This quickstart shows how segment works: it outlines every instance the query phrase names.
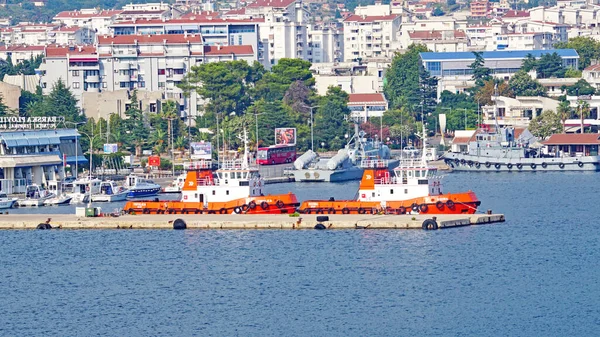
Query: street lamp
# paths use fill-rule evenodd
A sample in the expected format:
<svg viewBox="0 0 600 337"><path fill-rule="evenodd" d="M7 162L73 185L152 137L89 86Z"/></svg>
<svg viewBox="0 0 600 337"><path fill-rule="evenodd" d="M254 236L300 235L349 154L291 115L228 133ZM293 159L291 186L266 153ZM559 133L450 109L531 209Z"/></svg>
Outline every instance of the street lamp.
<svg viewBox="0 0 600 337"><path fill-rule="evenodd" d="M313 115L313 109L316 108L320 107L319 105L315 106L309 106L305 104L301 104L304 106L310 109L310 116L311 134L311 149L314 153L314 137L313 126L314 122Z"/></svg>
<svg viewBox="0 0 600 337"><path fill-rule="evenodd" d="M78 175L78 136L76 136L75 139L75 177L79 176ZM76 127L74 128L77 129L77 126L80 125L85 124L85 122L77 122L79 123L74 122L64 121L65 124L72 124ZM78 130L78 132L79 132L81 133L82 132Z"/></svg>
<svg viewBox="0 0 600 337"><path fill-rule="evenodd" d="M464 110L465 126L464 130L467 130L467 108L460 108L458 109L462 109Z"/></svg>
<svg viewBox="0 0 600 337"><path fill-rule="evenodd" d="M175 172L174 167L174 149L173 132L172 121L178 118L179 117L169 117L164 119L168 119L170 132L171 152L172 172L172 175L173 177Z"/></svg>
<svg viewBox="0 0 600 337"><path fill-rule="evenodd" d="M92 131L92 135L90 135L82 131L78 131L82 134L88 137L89 141L89 150L90 156L89 161L90 165L89 170L89 183L88 187L89 193L88 204L87 208L91 208L92 200L92 175L93 153L93 141L97 136L101 136L101 134L95 135L93 133L93 129Z"/></svg>

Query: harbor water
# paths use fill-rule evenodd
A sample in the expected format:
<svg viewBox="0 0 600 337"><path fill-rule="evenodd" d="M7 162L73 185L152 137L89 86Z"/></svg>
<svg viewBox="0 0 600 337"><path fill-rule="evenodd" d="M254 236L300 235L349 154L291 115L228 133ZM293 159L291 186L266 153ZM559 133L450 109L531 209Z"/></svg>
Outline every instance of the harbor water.
<svg viewBox="0 0 600 337"><path fill-rule="evenodd" d="M446 191L474 190L482 202L481 208L506 214L506 223L432 231L411 230L287 231L191 230L187 231L105 230L0 231L0 309L0 336L430 336L586 336L597 335L600 328L600 235L597 208L598 173L451 173L444 179ZM268 184L268 193L296 192L299 198L353 198L359 182L334 184ZM13 213L75 212L73 206L9 210ZM104 210L120 207L117 203L103 206Z"/></svg>

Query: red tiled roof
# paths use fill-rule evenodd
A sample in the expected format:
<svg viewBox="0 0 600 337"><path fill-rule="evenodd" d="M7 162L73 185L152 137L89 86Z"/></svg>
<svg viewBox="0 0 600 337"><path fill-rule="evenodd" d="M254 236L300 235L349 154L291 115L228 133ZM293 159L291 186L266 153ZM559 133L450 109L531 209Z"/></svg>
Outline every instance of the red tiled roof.
<svg viewBox="0 0 600 337"><path fill-rule="evenodd" d="M161 35L128 35L106 36L107 35L98 36L98 44L105 44L130 45L137 43L138 44L185 44L189 42L194 43L202 43L202 39L201 34L187 34L187 36L183 34L165 34Z"/></svg>
<svg viewBox="0 0 600 337"><path fill-rule="evenodd" d="M587 134L578 134L567 133L563 134L555 134L551 135L549 139L541 143L547 145L593 145L600 144L600 134L595 133Z"/></svg>
<svg viewBox="0 0 600 337"><path fill-rule="evenodd" d="M442 31L416 31L412 32L409 32L409 36L411 39L430 40L442 40L443 38ZM460 31L453 31L453 36L449 37L451 39L463 39L467 38L465 32L458 30Z"/></svg>
<svg viewBox="0 0 600 337"><path fill-rule="evenodd" d="M231 10L225 13L225 15L242 15L246 13L246 8L244 7L236 9L232 10Z"/></svg>
<svg viewBox="0 0 600 337"><path fill-rule="evenodd" d="M257 23L264 22L264 19L260 18L244 19L229 19L219 18L215 16L205 16L199 15L197 16L191 16L187 18L182 18L166 20L154 19L149 20L145 19L129 20L117 22L112 25L115 26L122 26L155 25L162 26L170 24L182 24L215 23L242 23L255 22Z"/></svg>
<svg viewBox="0 0 600 337"><path fill-rule="evenodd" d="M454 137L452 141L452 144L468 144L470 141L472 137Z"/></svg>
<svg viewBox="0 0 600 337"><path fill-rule="evenodd" d="M204 46L204 55L228 55L232 54L243 55L253 55L254 53L253 49L251 45L237 45L233 46L223 46L219 48L218 46Z"/></svg>
<svg viewBox="0 0 600 337"><path fill-rule="evenodd" d="M98 56L95 46L91 45L76 46L72 48L67 47L63 46L49 45L51 46L46 47L46 57L65 57L68 53L70 57L77 56L84 57L97 58Z"/></svg>
<svg viewBox="0 0 600 337"><path fill-rule="evenodd" d="M600 71L600 64L595 64L597 65L591 65L584 69L584 71Z"/></svg>
<svg viewBox="0 0 600 337"><path fill-rule="evenodd" d="M393 15L379 16L367 16L351 15L343 21L346 22L365 22L386 21L391 21L399 17L399 15L391 14Z"/></svg>
<svg viewBox="0 0 600 337"><path fill-rule="evenodd" d="M279 8L283 7L287 7L296 2L296 0L258 0L253 3L248 5L248 7L279 7Z"/></svg>
<svg viewBox="0 0 600 337"><path fill-rule="evenodd" d="M530 17L530 13L526 11L510 10L504 14L503 17L504 18L519 18Z"/></svg>
<svg viewBox="0 0 600 337"><path fill-rule="evenodd" d="M352 93L354 94L349 94L349 103L347 104L368 103L372 103L387 104L387 102L383 94L381 93L371 93L367 94L359 93Z"/></svg>
<svg viewBox="0 0 600 337"><path fill-rule="evenodd" d="M126 10L121 12L120 15L132 15L151 14L161 14L168 11L167 9L163 10Z"/></svg>
<svg viewBox="0 0 600 337"><path fill-rule="evenodd" d="M76 11L64 11L57 14L54 18L81 18L104 17L111 17L114 15L120 14L123 10L104 10L100 11L97 13L83 13L80 11L74 10Z"/></svg>

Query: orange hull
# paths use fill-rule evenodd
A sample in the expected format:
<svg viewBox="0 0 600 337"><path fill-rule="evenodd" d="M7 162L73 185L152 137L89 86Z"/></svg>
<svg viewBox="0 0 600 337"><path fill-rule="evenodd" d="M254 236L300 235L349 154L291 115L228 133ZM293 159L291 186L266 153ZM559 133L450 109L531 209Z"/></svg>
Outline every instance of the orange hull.
<svg viewBox="0 0 600 337"><path fill-rule="evenodd" d="M242 198L225 202L208 202L206 206L202 203L198 202L168 201L128 201L124 207L124 211L130 214L229 214L233 213L242 214L271 214L294 213L299 204L295 195L291 193L287 194L272 195Z"/></svg>
<svg viewBox="0 0 600 337"><path fill-rule="evenodd" d="M475 213L480 202L472 191L463 193L447 194L436 196L421 197L402 201L387 201L385 209L381 207L381 202L377 201L368 201L346 200L334 201L310 200L302 202L298 209L299 213L310 214L378 214L382 213L389 214L405 214L409 213L430 214L471 214Z"/></svg>

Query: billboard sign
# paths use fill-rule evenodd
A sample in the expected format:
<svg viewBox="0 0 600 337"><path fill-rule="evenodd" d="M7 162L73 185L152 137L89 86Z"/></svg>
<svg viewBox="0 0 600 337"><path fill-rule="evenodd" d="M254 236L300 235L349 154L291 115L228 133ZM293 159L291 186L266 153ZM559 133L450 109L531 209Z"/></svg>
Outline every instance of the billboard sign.
<svg viewBox="0 0 600 337"><path fill-rule="evenodd" d="M150 156L148 159L148 166L160 167L159 166L161 161L159 156Z"/></svg>
<svg viewBox="0 0 600 337"><path fill-rule="evenodd" d="M103 148L105 154L110 154L118 152L118 145L116 144L104 144Z"/></svg>
<svg viewBox="0 0 600 337"><path fill-rule="evenodd" d="M296 128L276 128L275 131L275 145L295 145L296 143Z"/></svg>
<svg viewBox="0 0 600 337"><path fill-rule="evenodd" d="M212 152L211 143L202 141L203 142L192 142L190 143L190 147L192 152L191 155L191 159L203 159L210 160L212 157Z"/></svg>

